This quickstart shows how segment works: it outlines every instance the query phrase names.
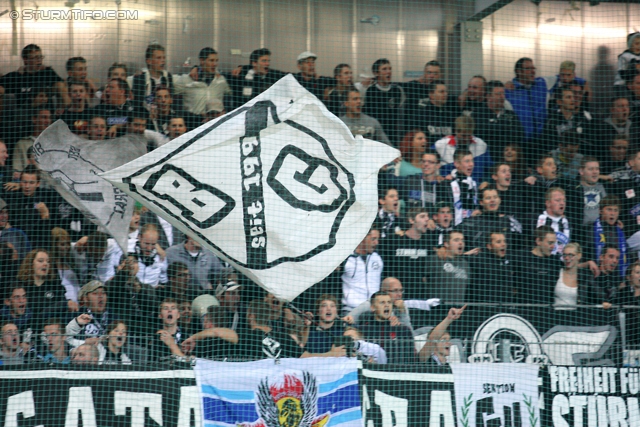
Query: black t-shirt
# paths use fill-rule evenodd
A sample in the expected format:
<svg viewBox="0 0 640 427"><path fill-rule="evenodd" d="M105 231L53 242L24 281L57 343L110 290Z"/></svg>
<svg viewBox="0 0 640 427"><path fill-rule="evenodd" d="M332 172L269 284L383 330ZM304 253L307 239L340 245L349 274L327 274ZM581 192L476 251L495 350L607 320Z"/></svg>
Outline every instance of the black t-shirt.
<svg viewBox="0 0 640 427"><path fill-rule="evenodd" d="M331 328L325 329L319 327L315 327L310 331L305 350L313 354L325 353L331 350L333 344L336 338L342 336L345 328L340 320L334 322Z"/></svg>
<svg viewBox="0 0 640 427"><path fill-rule="evenodd" d="M397 277L404 286L405 291L412 295L419 287L423 286L423 281L424 265L429 254L429 239L426 235L422 235L418 240L410 238L405 235L401 236L393 234L384 240L378 252L383 257L384 265L384 277Z"/></svg>
<svg viewBox="0 0 640 427"><path fill-rule="evenodd" d="M85 107L85 109L81 112L72 112L67 109L60 117L67 125L72 133L79 135L87 134L89 130L90 121L93 116L89 111L89 109Z"/></svg>
<svg viewBox="0 0 640 427"><path fill-rule="evenodd" d="M269 334L257 329L244 331L239 333L238 350L238 356L250 360L256 360L268 358L276 359L277 358L298 358L304 353L304 349L297 344L288 334L273 330Z"/></svg>
<svg viewBox="0 0 640 427"><path fill-rule="evenodd" d="M560 272L564 265L559 256L553 255L546 257L535 256L531 251L523 251L516 258L516 273L514 284L517 288L516 300L520 303L545 304L553 304L554 300L555 286L559 278Z"/></svg>
<svg viewBox="0 0 640 427"><path fill-rule="evenodd" d="M0 78L0 86L5 87L5 94L14 94L17 98L17 103L19 107L26 107L31 98L41 91L46 90L58 82L64 82L52 68L48 67L35 73L20 73L16 71L11 72Z"/></svg>
<svg viewBox="0 0 640 427"><path fill-rule="evenodd" d="M159 334L153 333L151 339L151 343L150 347L151 353L151 360L156 361L167 361L171 357L172 353L169 347L165 343L161 341ZM187 334L178 327L177 331L175 335L173 335L174 341L180 348L181 343L188 338Z"/></svg>

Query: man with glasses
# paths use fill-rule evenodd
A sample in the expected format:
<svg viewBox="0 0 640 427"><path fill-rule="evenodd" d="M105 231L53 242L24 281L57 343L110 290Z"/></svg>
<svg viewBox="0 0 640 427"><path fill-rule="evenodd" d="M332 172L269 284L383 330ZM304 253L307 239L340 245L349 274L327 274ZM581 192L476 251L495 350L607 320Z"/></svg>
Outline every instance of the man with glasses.
<svg viewBox="0 0 640 427"><path fill-rule="evenodd" d="M548 91L547 84L544 78L536 77L536 68L531 58L523 57L516 62L514 69L516 76L512 81L513 89L506 88L506 99L512 104L513 108L524 128L525 138L525 142L531 143L539 137L544 127L547 117L547 105Z"/></svg>
<svg viewBox="0 0 640 427"><path fill-rule="evenodd" d="M428 151L422 155L422 161L421 165L422 173L413 175L407 177L402 187L400 196L409 207L419 207L434 208L438 202L450 200L450 193L446 185L444 178L440 176L440 157L438 153L434 151Z"/></svg>
<svg viewBox="0 0 640 427"><path fill-rule="evenodd" d="M34 44L29 44L23 48L21 54L24 64L19 70L7 74L0 79L0 96L6 94L12 94L17 96L17 104L19 108L27 107L28 101L39 92L51 90L59 96L63 107L67 107L71 104L71 100L69 96L67 86L63 79L50 67L43 64L45 57L42 53L41 48Z"/></svg>

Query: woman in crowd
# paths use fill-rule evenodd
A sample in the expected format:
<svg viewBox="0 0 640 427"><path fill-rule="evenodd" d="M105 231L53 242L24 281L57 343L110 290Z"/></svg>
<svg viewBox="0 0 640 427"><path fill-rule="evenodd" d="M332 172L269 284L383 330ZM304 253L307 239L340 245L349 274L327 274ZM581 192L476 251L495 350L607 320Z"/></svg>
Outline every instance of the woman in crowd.
<svg viewBox="0 0 640 427"><path fill-rule="evenodd" d="M564 268L560 270L559 277L554 290L554 308L557 310L576 310L578 305L596 305L601 304L603 308L607 309L611 307L610 303L605 301L604 295L593 282L593 275L589 269L579 269L578 266L582 258L582 247L577 243L570 243L565 246L563 253Z"/></svg>
<svg viewBox="0 0 640 427"><path fill-rule="evenodd" d="M99 345L98 348L100 354L99 363L107 365L128 365L132 363L129 357L124 353L123 349L127 341L127 326L125 322L118 319L107 326L106 347L103 345Z"/></svg>
<svg viewBox="0 0 640 427"><path fill-rule="evenodd" d="M520 182L530 175L525 164L521 147L516 144L509 144L504 147L502 160L511 167L512 182Z"/></svg>
<svg viewBox="0 0 640 427"><path fill-rule="evenodd" d="M73 269L74 262L71 247L71 240L68 232L61 228L56 227L52 230L51 263L54 269L54 274L56 273L62 284L66 288L65 299L72 301L76 304L74 311L78 311L78 293L81 286Z"/></svg>
<svg viewBox="0 0 640 427"><path fill-rule="evenodd" d="M402 154L402 161L396 167L396 176L404 177L422 173L422 156L425 152L428 142L425 133L418 129L414 129L405 134L400 144L400 150Z"/></svg>
<svg viewBox="0 0 640 427"><path fill-rule="evenodd" d="M46 315L45 317L54 317L49 315L62 311L66 308L70 311L77 311L77 304L71 300L65 299L65 289L61 282L55 275L50 267L50 257L48 251L41 249L35 249L27 254L20 267L17 278L24 285L27 292L29 306L37 316Z"/></svg>

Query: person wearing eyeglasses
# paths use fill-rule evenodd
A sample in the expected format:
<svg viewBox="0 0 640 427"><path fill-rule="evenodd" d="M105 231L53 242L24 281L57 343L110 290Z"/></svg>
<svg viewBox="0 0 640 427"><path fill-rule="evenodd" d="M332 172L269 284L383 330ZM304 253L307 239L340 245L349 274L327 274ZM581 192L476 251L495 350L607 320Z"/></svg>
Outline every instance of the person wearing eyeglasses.
<svg viewBox="0 0 640 427"><path fill-rule="evenodd" d="M16 101L19 108L26 107L30 100L33 94L44 91L53 90L61 98L62 104L66 107L72 103L68 93L67 85L63 79L54 71L52 67L43 65L45 57L40 47L34 44L29 44L23 48L21 54L24 65L16 71L8 73L0 79L0 95L9 94L13 94L17 97Z"/></svg>

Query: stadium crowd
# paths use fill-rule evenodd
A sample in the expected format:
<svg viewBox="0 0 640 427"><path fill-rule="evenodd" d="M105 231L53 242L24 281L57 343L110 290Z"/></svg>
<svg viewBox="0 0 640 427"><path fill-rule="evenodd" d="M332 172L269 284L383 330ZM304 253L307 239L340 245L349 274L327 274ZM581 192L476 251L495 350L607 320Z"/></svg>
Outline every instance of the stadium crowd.
<svg viewBox="0 0 640 427"><path fill-rule="evenodd" d="M298 56L296 80L319 99L356 134L400 148L402 156L379 171L379 215L364 240L332 275L306 292L290 306L263 292L194 240L142 206L137 206L130 224L127 253L52 189L51 178L39 171L32 144L54 120L62 119L73 133L90 140L108 140L131 133L145 137L148 152L248 102L288 73L270 68L271 52L265 48L252 51L249 63L224 74L218 70L218 53L210 47L199 51L199 65L185 75L174 75L166 70L165 48L157 44L147 46L144 69L134 73L119 62L109 67L103 87L88 77L88 63L82 56L68 59L65 79L44 63L44 51L33 43L22 49L23 67L0 77L0 284L3 296L0 364L39 363L126 364L199 357L239 359L357 355L372 363L445 363L451 346L449 328L472 304L498 305L537 304L568 313L584 305L611 312L621 306L640 306L640 133L640 32L628 36L628 49L621 54L608 109L592 112L590 83L575 74L575 63L563 60L555 77L538 77L533 59L523 57L514 64L514 79L504 82L474 76L460 95L452 96L442 78L444 70L437 60L427 62L421 79L394 83L391 62L382 58L372 64L372 78L355 83L349 64L337 64L332 77L319 76L315 70L317 55L305 51ZM628 317L627 334L631 343L640 342L640 321L633 310ZM438 306L447 307L440 319L429 315ZM427 343L415 347L414 336L423 333Z"/></svg>

